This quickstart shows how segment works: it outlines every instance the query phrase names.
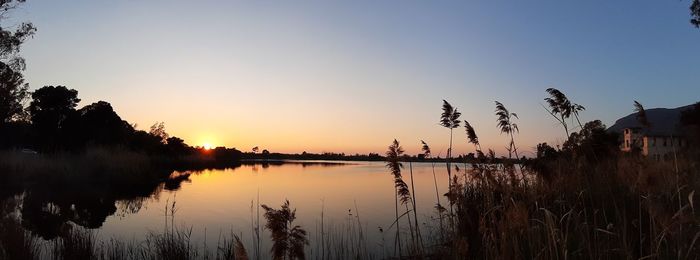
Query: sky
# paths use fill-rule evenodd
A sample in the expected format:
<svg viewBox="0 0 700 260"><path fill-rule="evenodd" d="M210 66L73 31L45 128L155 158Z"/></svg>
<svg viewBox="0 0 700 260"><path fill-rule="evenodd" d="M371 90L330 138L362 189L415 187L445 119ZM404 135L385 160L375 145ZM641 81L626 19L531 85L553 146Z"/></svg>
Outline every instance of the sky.
<svg viewBox="0 0 700 260"><path fill-rule="evenodd" d="M509 140L498 131L494 111L496 99L518 114L520 130L515 143L530 157L537 143L562 144L565 132L543 108L546 88L556 87L587 109L581 114L584 121L598 119L611 126L616 119L633 112L633 99L649 107L678 107L700 101L700 89L698 85L700 30L689 25L689 0L591 1L231 1L70 1L30 0L10 15L3 27L29 20L38 28L37 34L23 45L21 54L26 60L25 78L32 90L47 85L63 85L78 90L82 106L101 100L108 101L122 118L145 130L155 122L164 122L167 131L193 145L222 145L248 151L255 146L275 152L340 152L351 153L384 152L393 139L398 139L409 153L418 153L421 139L429 143L435 154L445 153L450 131L438 125L442 100L447 99L474 126L484 148L493 148L502 155ZM463 127L454 130L455 155L474 151L467 143Z"/></svg>

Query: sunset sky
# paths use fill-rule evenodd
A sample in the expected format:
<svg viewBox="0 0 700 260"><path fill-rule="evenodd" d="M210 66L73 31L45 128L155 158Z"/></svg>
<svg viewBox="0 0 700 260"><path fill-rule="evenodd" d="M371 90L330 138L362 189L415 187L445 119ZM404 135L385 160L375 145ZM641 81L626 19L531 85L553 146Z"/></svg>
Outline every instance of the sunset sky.
<svg viewBox="0 0 700 260"><path fill-rule="evenodd" d="M39 31L21 49L28 65L24 75L33 90L45 85L64 85L79 91L82 106L100 100L109 101L122 118L145 129L157 121L164 121L168 132L194 145L212 144L233 147L246 151L255 146L277 152L383 152L395 137L412 153L417 153L421 138L430 143L436 154L446 149L449 131L438 124L442 99L450 100L476 128L483 146L503 152L508 140L495 128L494 99L520 115L520 133L515 139L521 150L532 151L537 142L562 143L563 131L542 107L546 87L556 87L587 109L581 116L585 121L600 119L607 125L632 112L634 99L648 107L676 107L700 101L700 65L700 30L689 25L689 1L656 0L628 1L346 1L69 1L32 0L13 12L8 22L32 21ZM472 147L466 144L463 127L455 130L456 153L472 152Z"/></svg>

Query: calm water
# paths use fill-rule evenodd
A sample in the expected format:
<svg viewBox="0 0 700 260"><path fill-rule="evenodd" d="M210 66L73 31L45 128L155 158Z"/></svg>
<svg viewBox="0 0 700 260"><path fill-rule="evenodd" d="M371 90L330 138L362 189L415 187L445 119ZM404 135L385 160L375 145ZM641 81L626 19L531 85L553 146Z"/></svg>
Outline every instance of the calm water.
<svg viewBox="0 0 700 260"><path fill-rule="evenodd" d="M159 189L138 208L127 210L129 203L118 201L116 214L108 216L98 231L99 236L105 238L113 237L128 240L139 240L149 232L161 232L165 224L165 207L174 200L176 205L175 225L192 229L193 242L203 245L205 241L211 249L216 243L220 233L227 234L232 231L241 235L248 250L252 250L251 225L251 203L255 204L259 194L259 203L278 208L287 198L297 210L297 223L308 231L311 244L307 250L316 251L320 229L321 213L323 208L326 233L330 229L347 230L349 218L356 225L358 215L367 243L367 249L375 255L382 255L382 249L392 253L395 229L388 230L394 218L394 196L393 179L382 162L349 162L342 164L313 164L287 163L279 165L244 165L233 169L196 171L176 190ZM437 214L434 209L436 196L431 163L414 163L413 168L416 198L420 223L436 223L429 219ZM446 193L447 179L444 164L436 164L435 169L440 194ZM263 229L261 250L265 255L269 250L269 233ZM410 185L410 175L407 163L404 172L404 180ZM428 236L429 230L422 230L424 236ZM379 226L385 230L385 236L379 230ZM261 226L265 221L261 216ZM400 224L406 228L405 221ZM443 196L442 203L446 204Z"/></svg>

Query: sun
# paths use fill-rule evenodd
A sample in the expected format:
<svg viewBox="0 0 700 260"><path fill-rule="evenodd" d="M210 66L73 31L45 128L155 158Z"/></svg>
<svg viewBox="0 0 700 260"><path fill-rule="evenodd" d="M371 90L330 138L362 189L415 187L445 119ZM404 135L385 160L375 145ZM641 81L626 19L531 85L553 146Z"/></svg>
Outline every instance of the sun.
<svg viewBox="0 0 700 260"><path fill-rule="evenodd" d="M210 143L204 143L202 147L206 150L210 150L213 149L213 145Z"/></svg>

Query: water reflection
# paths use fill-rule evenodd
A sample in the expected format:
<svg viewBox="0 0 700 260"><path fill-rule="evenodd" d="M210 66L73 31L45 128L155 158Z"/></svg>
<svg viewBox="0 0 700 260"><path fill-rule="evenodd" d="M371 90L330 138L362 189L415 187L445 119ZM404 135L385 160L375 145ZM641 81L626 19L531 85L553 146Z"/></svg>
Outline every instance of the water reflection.
<svg viewBox="0 0 700 260"><path fill-rule="evenodd" d="M18 210L22 225L25 229L31 231L45 239L52 239L58 236L68 222L90 229L96 229L101 227L108 217L117 213L117 205L121 207L120 216L138 213L144 203L148 198L157 197L163 189L170 190L177 190L183 181L188 181L189 174L179 174L159 182L144 183L136 185L120 185L116 184L100 185L90 181L83 183L72 183L68 185L55 185L51 183L43 183L29 184L20 194L18 198L13 194L6 194L2 199L7 200L12 199L19 199L20 205Z"/></svg>
<svg viewBox="0 0 700 260"><path fill-rule="evenodd" d="M116 184L97 187L92 186L93 182L79 183L73 183L69 185L53 185L49 183L30 185L22 191L18 189L3 189L0 200L11 200L18 199L20 204L19 211L23 227L45 239L52 239L58 236L68 222L90 229L99 229L109 216L116 215L123 218L130 214L137 214L149 199L157 200L163 190L171 192L177 191L182 187L182 183L191 183L190 175L208 173L212 170L199 170L197 171L174 171L169 177L161 182L145 183L137 185L120 186ZM249 161L228 169L232 170L242 166L249 166L256 171L259 166L264 169L286 165L299 165L305 168L310 166L327 167L336 167L346 164L337 162L280 161ZM14 211L9 211L2 214L8 214ZM19 193L19 198L14 197Z"/></svg>
<svg viewBox="0 0 700 260"><path fill-rule="evenodd" d="M253 241L251 224L257 217L257 204L278 205L288 198L297 210L298 223L309 231L312 243L307 250L318 250L316 243L324 236L319 230L322 222L326 229L326 235L336 232L346 232L350 226L362 231L371 252L392 251L393 235L383 235L391 226L393 219L394 192L392 179L382 162L353 162L349 163L327 162L270 161L266 162L245 162L234 168L188 171L174 171L169 178L160 182L124 187L118 185L82 186L57 186L27 188L21 197L20 217L23 227L46 239L52 239L59 235L68 222L87 228L100 230L99 237L129 240L139 238L151 231L158 231L163 228L164 208L168 202L177 201L176 225L193 228L193 241L214 243L220 232L227 233L231 231L241 235L246 246L252 248ZM421 223L429 223L434 210L436 192L430 163L414 163L416 198ZM446 192L447 181L445 172L437 168L437 182L440 194ZM261 238L262 253L266 254L269 248L268 234L264 229Z"/></svg>

